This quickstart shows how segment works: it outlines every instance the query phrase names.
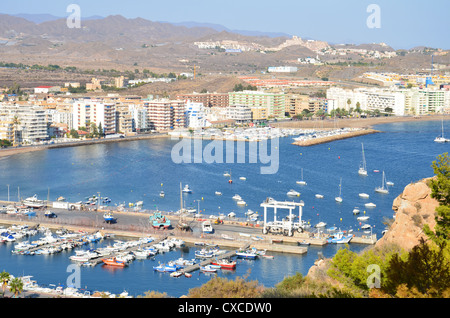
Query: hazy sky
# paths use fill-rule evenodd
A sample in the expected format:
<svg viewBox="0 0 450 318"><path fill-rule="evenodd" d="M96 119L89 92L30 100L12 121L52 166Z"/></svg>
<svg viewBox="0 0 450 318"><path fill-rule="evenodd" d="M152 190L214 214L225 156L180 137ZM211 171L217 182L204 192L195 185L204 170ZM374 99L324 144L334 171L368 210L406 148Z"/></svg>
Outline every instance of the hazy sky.
<svg viewBox="0 0 450 318"><path fill-rule="evenodd" d="M0 12L8 14L31 13L45 13L63 17L68 16L66 9L69 4L78 4L84 17L96 15L104 16L120 14L128 18L140 17L154 21L180 22L191 21L220 24L231 29L272 32L281 32L336 43L360 43L385 42L396 49L409 48L420 45L450 49L450 0L312 0L306 1L298 0L146 0L15 0L13 1L1 1ZM366 22L371 13L366 10L371 3L380 7L380 28L369 28Z"/></svg>

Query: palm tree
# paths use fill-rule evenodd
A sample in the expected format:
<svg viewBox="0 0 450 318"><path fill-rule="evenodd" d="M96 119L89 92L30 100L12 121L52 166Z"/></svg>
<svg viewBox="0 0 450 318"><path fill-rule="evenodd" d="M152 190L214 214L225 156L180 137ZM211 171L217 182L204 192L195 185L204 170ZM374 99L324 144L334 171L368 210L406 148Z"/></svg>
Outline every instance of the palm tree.
<svg viewBox="0 0 450 318"><path fill-rule="evenodd" d="M0 273L0 280L2 283L3 296L5 294L5 290L9 280L10 280L10 274L4 271Z"/></svg>
<svg viewBox="0 0 450 318"><path fill-rule="evenodd" d="M14 135L13 146L17 146L16 134L17 126L21 123L18 117L16 116L14 116L13 121L14 131Z"/></svg>
<svg viewBox="0 0 450 318"><path fill-rule="evenodd" d="M13 278L10 283L10 290L15 296L17 298L19 294L23 291L23 281L18 277L14 278Z"/></svg>

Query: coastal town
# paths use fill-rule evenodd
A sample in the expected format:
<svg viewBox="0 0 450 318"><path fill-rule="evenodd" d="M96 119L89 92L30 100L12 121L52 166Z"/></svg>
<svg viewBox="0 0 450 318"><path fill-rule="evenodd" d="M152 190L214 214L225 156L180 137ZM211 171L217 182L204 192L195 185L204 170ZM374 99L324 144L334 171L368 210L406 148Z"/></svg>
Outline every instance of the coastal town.
<svg viewBox="0 0 450 318"><path fill-rule="evenodd" d="M363 20L355 8L326 3L333 12L321 4L281 2L268 11L263 2L235 6L211 3L203 7L177 0L171 3L110 4L103 1L65 6L65 18L55 1L52 14L41 14L30 3L22 8L32 13L19 13L17 7L6 3L0 14L0 185L0 298L178 298L184 304L168 307L166 313L195 311L189 301L195 298L222 298L226 303L203 312L251 312L263 302L268 314L278 298L448 298L450 294L449 229L449 197L450 49L429 22L416 29L417 21L402 13L406 9L425 15L426 10L386 3L362 6ZM412 30L393 29L390 14ZM283 303L275 310L298 310L300 303ZM435 16L437 22L448 5L440 4ZM43 0L41 6L50 12L50 1ZM231 16L243 24L233 26ZM157 22L177 19L190 22ZM231 26L222 25L221 14ZM227 298L244 300L232 304Z"/></svg>
<svg viewBox="0 0 450 318"><path fill-rule="evenodd" d="M390 83L384 87L362 87L351 89L344 88L337 83L327 82L306 82L302 84L312 89L326 85L321 91L323 96L294 93L297 83L287 80L265 80L249 77L241 78L245 84L235 87L234 91L220 93L212 92L195 92L163 97L151 95L146 96L128 95L126 91L130 84L125 77L115 78L114 87L124 89L124 93L112 93L102 90L102 83L97 79L92 79L92 83L61 83L61 86L40 86L29 89L19 89L12 93L5 89L0 96L0 139L12 146L36 145L50 142L71 141L96 137L114 138L155 133L212 128L253 127L262 127L284 121L316 121L316 129L320 129L324 119L332 120L348 118L359 118L393 116L400 117L417 117L450 113L450 87L448 77L417 76L413 78L399 75L368 74L371 79ZM70 93L72 88L80 88L81 84L88 91L97 92L96 97L89 94ZM167 79L174 82L183 73ZM184 81L193 81L193 79L180 79Z"/></svg>

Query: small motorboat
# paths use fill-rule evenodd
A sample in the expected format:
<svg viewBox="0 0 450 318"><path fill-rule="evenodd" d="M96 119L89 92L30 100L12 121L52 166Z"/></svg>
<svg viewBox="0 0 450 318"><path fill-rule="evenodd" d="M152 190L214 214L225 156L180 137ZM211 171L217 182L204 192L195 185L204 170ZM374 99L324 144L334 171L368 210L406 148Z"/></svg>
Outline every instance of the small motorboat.
<svg viewBox="0 0 450 318"><path fill-rule="evenodd" d="M182 191L184 193L192 193L192 191L189 186L190 185L185 185L185 186Z"/></svg>
<svg viewBox="0 0 450 318"><path fill-rule="evenodd" d="M238 202L237 200L237 205L244 206L246 205L246 202L243 200L239 200Z"/></svg>
<svg viewBox="0 0 450 318"><path fill-rule="evenodd" d="M219 195L218 196L222 195L222 192L218 191L215 191L215 195Z"/></svg>
<svg viewBox="0 0 450 318"><path fill-rule="evenodd" d="M360 211L358 207L355 207L353 210L353 214L355 215L360 213Z"/></svg>
<svg viewBox="0 0 450 318"><path fill-rule="evenodd" d="M165 192L163 191L160 192L160 197L164 198L165 196Z"/></svg>
<svg viewBox="0 0 450 318"><path fill-rule="evenodd" d="M300 196L300 193L297 191L292 189L286 193L288 194L286 195L291 196Z"/></svg>
<svg viewBox="0 0 450 318"><path fill-rule="evenodd" d="M367 203L366 202L365 207L373 208L376 207L376 204L372 203Z"/></svg>
<svg viewBox="0 0 450 318"><path fill-rule="evenodd" d="M368 199L369 198L369 194L363 193L359 193L359 197L362 198Z"/></svg>
<svg viewBox="0 0 450 318"><path fill-rule="evenodd" d="M315 197L319 199L323 199L325 197L321 194L316 194Z"/></svg>
<svg viewBox="0 0 450 318"><path fill-rule="evenodd" d="M324 222L320 222L314 226L317 228L325 227L326 225L326 223Z"/></svg>
<svg viewBox="0 0 450 318"><path fill-rule="evenodd" d="M241 196L237 194L235 194L232 198L235 200L242 200Z"/></svg>
<svg viewBox="0 0 450 318"><path fill-rule="evenodd" d="M205 265L207 266L200 267L200 270L203 272L216 272L217 270L217 268L210 265Z"/></svg>
<svg viewBox="0 0 450 318"><path fill-rule="evenodd" d="M239 179L243 181L247 180L246 179L246 177L240 177Z"/></svg>

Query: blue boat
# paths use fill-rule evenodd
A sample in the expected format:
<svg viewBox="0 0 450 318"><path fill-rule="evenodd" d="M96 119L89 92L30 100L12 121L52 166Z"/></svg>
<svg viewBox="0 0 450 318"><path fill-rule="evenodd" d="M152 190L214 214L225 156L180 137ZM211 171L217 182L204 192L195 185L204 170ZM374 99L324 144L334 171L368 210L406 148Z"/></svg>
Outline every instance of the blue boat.
<svg viewBox="0 0 450 318"><path fill-rule="evenodd" d="M113 217L112 213L108 212L105 212L103 216L106 223L114 223L116 222L116 218Z"/></svg>
<svg viewBox="0 0 450 318"><path fill-rule="evenodd" d="M349 243L352 238L353 238L353 234L344 235L344 232L340 231L331 237L327 239L328 244L329 243L342 244Z"/></svg>
<svg viewBox="0 0 450 318"><path fill-rule="evenodd" d="M258 256L255 252L249 251L239 251L235 253L238 258L251 259L256 259L257 255Z"/></svg>

